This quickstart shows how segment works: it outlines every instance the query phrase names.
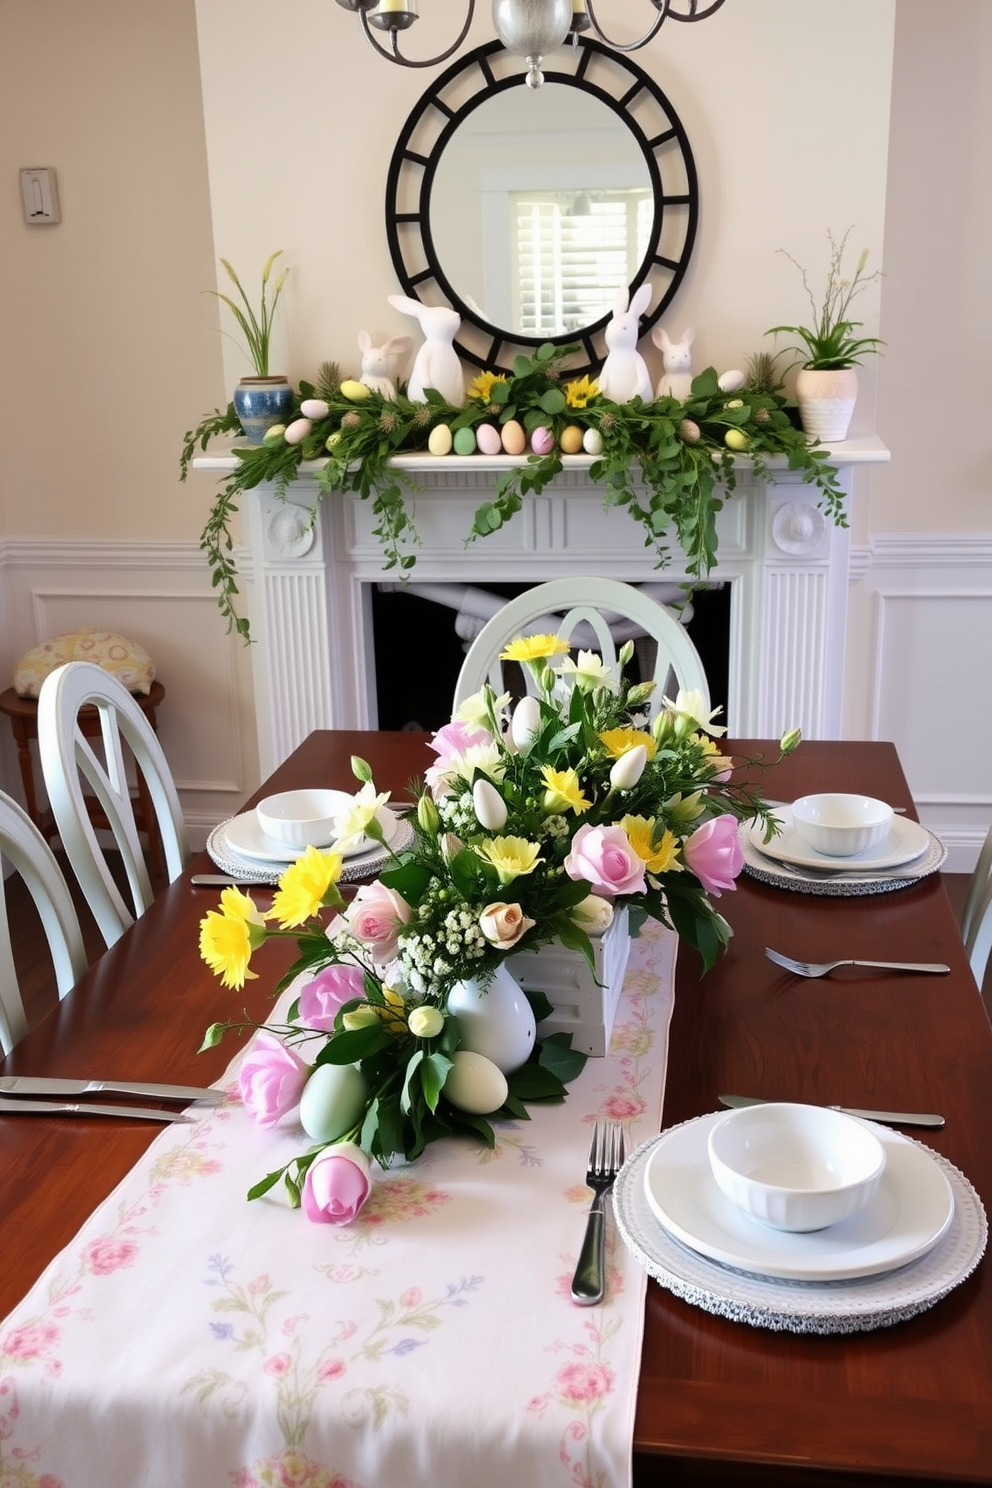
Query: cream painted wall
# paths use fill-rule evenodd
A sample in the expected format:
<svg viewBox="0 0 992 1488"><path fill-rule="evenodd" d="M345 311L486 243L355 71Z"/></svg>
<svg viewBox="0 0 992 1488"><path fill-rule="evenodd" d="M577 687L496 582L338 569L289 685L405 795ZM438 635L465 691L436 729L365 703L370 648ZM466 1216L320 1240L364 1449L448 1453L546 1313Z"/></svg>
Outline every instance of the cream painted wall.
<svg viewBox="0 0 992 1488"><path fill-rule="evenodd" d="M670 23L636 59L657 78L686 124L701 177L701 227L695 258L668 322L697 326L696 365L736 366L761 345L766 327L804 314L800 275L776 250L784 247L809 267L814 284L826 268L826 229L855 225L853 254L866 244L881 258L895 0L832 0L829 6L798 0L732 0L717 15L695 26ZM354 19L326 0L298 0L284 18L284 45L275 45L267 0L196 0L215 243L247 278L274 247L283 247L293 271L281 327L284 370L299 378L328 356L355 368L357 332L408 333L412 324L387 306L386 297L396 286L383 231L383 200L390 150L399 128L432 73L401 70L372 57ZM412 53L426 56L430 37L451 29L455 5L428 5L408 44ZM646 0L604 8L616 36L632 38L652 14ZM873 377L868 371L853 433L873 429ZM488 5L480 5L471 41L493 39ZM228 345L224 370L231 385L247 369ZM870 330L877 328L877 285L861 301ZM258 98L264 97L269 128L258 128ZM843 117L837 119L838 78L843 78Z"/></svg>
<svg viewBox="0 0 992 1488"><path fill-rule="evenodd" d="M0 326L0 376L4 390L4 455L0 472L0 534L196 539L212 487L199 475L184 488L177 483L177 459L183 433L224 395L216 302L199 292L215 282L193 0L150 6L128 0L0 0ZM22 217L18 168L51 165L57 172L63 219L59 225L27 226Z"/></svg>

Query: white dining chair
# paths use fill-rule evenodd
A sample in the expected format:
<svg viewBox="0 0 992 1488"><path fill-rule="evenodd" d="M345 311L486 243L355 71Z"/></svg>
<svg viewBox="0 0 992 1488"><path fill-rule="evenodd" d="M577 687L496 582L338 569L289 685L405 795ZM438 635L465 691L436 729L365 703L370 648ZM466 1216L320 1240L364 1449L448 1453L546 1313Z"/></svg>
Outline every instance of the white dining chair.
<svg viewBox="0 0 992 1488"><path fill-rule="evenodd" d="M960 928L972 971L979 989L982 987L992 946L992 828L987 835L971 878L961 916Z"/></svg>
<svg viewBox="0 0 992 1488"><path fill-rule="evenodd" d="M39 829L20 805L0 791L0 853L20 876L36 906L52 956L60 999L79 979L87 968L87 958L77 914L71 895L55 856ZM27 1033L27 1022L11 945L5 891L0 877L0 1050L4 1055Z"/></svg>
<svg viewBox="0 0 992 1488"><path fill-rule="evenodd" d="M629 584L612 579L583 576L552 580L529 589L510 601L489 620L472 643L456 682L455 707L489 682L498 695L505 690L500 653L516 636L548 632L600 653L606 666L615 666L617 649L611 627L619 620L632 622L633 630L656 641L657 651L652 670L656 687L648 706L652 717L673 687L699 690L709 709L709 691L704 665L690 637L672 611ZM524 668L526 686L531 693L536 689L528 668Z"/></svg>
<svg viewBox="0 0 992 1488"><path fill-rule="evenodd" d="M167 878L171 882L181 874L189 857L188 840L180 803L167 760L155 733L134 699L114 677L91 662L77 661L56 669L44 680L39 697L38 720L39 751L46 790L65 853L108 947L152 904L153 892L136 822L123 745L127 747L148 788L164 853ZM87 786L101 809L123 865L131 901L128 905L113 875L91 819ZM79 727L79 714L83 708L95 708L99 715L103 753L102 759Z"/></svg>

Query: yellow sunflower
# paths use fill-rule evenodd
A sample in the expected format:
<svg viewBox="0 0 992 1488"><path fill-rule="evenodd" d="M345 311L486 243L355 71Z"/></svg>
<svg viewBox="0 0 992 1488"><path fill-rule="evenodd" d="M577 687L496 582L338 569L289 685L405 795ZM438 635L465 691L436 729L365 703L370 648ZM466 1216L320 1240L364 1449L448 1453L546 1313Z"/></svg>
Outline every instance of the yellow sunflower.
<svg viewBox="0 0 992 1488"><path fill-rule="evenodd" d="M490 372L481 372L469 385L467 391L467 397L484 402L490 401L492 390L496 383L505 384L508 379L503 375Z"/></svg>
<svg viewBox="0 0 992 1488"><path fill-rule="evenodd" d="M580 379L574 380L566 384L563 391L569 407L579 409L585 408L591 399L599 395L599 385L595 379L590 380L588 376L584 376Z"/></svg>

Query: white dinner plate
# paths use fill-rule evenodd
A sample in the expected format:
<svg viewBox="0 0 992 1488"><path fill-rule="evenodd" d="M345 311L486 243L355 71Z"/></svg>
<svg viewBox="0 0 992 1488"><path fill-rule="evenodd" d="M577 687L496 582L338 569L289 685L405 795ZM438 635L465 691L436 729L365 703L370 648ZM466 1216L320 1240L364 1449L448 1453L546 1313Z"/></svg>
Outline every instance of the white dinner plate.
<svg viewBox="0 0 992 1488"><path fill-rule="evenodd" d="M251 810L233 817L225 824L224 837L226 844L242 856L252 860L286 867L300 855L285 844L275 842L261 830L255 812ZM382 808L377 817L387 844L391 843L396 830L397 818L388 808ZM341 856L347 859L363 854L376 845L373 839L366 836ZM353 798L343 791L340 795L342 808ZM321 845L322 850L332 850L333 839Z"/></svg>
<svg viewBox="0 0 992 1488"><path fill-rule="evenodd" d="M909 863L923 854L932 839L925 827L910 819L895 815L889 835L882 843L864 853L845 857L822 854L811 848L794 828L791 805L775 806L773 815L781 824L781 832L765 844L763 824L758 818L747 824L746 831L752 846L767 857L802 867L868 872L892 868Z"/></svg>
<svg viewBox="0 0 992 1488"><path fill-rule="evenodd" d="M725 1113L717 1112L663 1132L644 1171L646 1200L658 1221L679 1241L712 1260L766 1277L807 1282L839 1281L881 1274L906 1264L928 1252L947 1231L954 1213L953 1193L943 1170L928 1150L912 1140L875 1123L866 1122L885 1146L886 1165L875 1197L859 1213L840 1224L804 1235L775 1230L750 1218L720 1191L712 1175L707 1152L708 1131Z"/></svg>

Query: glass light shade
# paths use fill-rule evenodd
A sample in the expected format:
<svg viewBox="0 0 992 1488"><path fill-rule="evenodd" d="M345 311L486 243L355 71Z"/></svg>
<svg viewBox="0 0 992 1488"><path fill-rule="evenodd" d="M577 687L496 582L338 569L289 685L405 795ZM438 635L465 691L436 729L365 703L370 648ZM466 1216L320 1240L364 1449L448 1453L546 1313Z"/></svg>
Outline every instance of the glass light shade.
<svg viewBox="0 0 992 1488"><path fill-rule="evenodd" d="M573 14L572 0L493 0L492 13L493 25L500 40L508 51L528 58L543 56L562 45L569 33Z"/></svg>

